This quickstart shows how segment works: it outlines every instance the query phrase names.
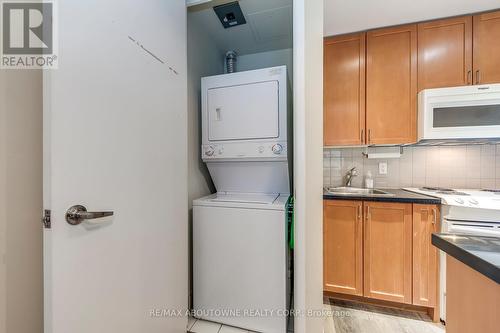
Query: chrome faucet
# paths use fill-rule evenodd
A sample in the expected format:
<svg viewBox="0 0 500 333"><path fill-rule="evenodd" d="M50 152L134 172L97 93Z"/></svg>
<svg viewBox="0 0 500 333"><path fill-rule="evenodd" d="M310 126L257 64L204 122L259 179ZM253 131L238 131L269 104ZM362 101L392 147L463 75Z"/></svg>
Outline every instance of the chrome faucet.
<svg viewBox="0 0 500 333"><path fill-rule="evenodd" d="M356 167L353 167L347 172L346 177L346 181L345 186L347 187L351 187L351 185L352 179L358 175L358 172Z"/></svg>

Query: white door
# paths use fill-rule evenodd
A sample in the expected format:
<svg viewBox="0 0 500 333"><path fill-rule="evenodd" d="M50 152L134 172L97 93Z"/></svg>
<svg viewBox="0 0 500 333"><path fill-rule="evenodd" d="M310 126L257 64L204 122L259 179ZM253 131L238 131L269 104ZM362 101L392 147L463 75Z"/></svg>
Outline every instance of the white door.
<svg viewBox="0 0 500 333"><path fill-rule="evenodd" d="M62 0L58 2L59 38L59 69L44 73L44 206L52 211L52 228L44 231L45 299L45 333L128 333L185 332L187 319L183 317L151 317L154 309L186 309L188 299L187 191L186 12L184 0L152 0L145 2L134 0ZM114 216L73 225L66 223L65 213L72 205L83 205L90 211L114 211Z"/></svg>

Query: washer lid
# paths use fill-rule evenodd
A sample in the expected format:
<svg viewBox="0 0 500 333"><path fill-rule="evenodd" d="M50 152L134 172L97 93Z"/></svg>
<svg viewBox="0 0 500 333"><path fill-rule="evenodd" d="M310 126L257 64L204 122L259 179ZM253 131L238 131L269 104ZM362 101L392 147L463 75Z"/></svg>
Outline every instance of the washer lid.
<svg viewBox="0 0 500 333"><path fill-rule="evenodd" d="M284 211L285 209L289 194L259 193L229 192L218 192L218 193L197 199L193 201L193 206L217 207L232 208L240 208L264 210L277 210Z"/></svg>
<svg viewBox="0 0 500 333"><path fill-rule="evenodd" d="M248 193L226 192L218 192L211 198L207 200L217 202L232 202L247 203L268 204L272 204L279 196L279 194L254 193Z"/></svg>

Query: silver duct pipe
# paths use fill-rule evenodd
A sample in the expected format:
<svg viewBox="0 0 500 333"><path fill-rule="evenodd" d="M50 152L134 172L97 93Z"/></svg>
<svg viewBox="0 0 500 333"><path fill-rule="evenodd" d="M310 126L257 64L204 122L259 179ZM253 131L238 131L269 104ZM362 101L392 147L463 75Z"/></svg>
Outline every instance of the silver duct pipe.
<svg viewBox="0 0 500 333"><path fill-rule="evenodd" d="M226 62L226 67L227 73L232 73L236 72L237 54L235 51L228 51L225 56Z"/></svg>

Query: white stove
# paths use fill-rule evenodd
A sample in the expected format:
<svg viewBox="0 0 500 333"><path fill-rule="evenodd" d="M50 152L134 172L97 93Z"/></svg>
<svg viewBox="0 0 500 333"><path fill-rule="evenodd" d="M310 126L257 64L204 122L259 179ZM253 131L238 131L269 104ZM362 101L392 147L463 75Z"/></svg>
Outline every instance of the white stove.
<svg viewBox="0 0 500 333"><path fill-rule="evenodd" d="M455 189L451 189L435 187L423 187L421 188L406 188L405 190L426 195L440 198L442 203L441 212L441 232L446 233L489 236L500 237L500 190ZM440 317L444 322L446 319L446 255L440 250Z"/></svg>
<svg viewBox="0 0 500 333"><path fill-rule="evenodd" d="M466 189L452 189L436 187L423 187L421 188L407 188L406 190L427 195L442 198L442 205L448 205L460 207L478 208L483 209L496 210L500 210L500 190L488 190Z"/></svg>
<svg viewBox="0 0 500 333"><path fill-rule="evenodd" d="M442 202L442 218L441 231L450 233L479 235L500 237L500 191L494 190L454 189L450 189L435 187L424 187L422 188L408 188L405 190L440 198Z"/></svg>

